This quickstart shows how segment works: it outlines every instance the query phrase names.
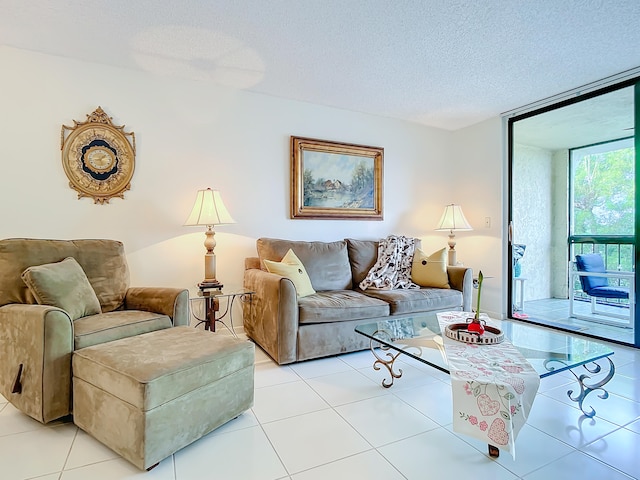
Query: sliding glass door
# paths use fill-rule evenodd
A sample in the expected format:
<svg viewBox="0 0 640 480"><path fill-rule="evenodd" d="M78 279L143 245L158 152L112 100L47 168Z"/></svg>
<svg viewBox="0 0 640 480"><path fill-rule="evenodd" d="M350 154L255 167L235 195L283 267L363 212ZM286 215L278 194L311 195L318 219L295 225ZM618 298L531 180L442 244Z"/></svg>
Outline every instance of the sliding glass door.
<svg viewBox="0 0 640 480"><path fill-rule="evenodd" d="M509 250L510 298L508 309L510 317L618 342L640 346L635 301L638 281L635 277L637 198L635 122L635 80L633 80L509 119ZM601 275L582 272L583 268L595 268L591 263L586 267L583 262L603 263Z"/></svg>

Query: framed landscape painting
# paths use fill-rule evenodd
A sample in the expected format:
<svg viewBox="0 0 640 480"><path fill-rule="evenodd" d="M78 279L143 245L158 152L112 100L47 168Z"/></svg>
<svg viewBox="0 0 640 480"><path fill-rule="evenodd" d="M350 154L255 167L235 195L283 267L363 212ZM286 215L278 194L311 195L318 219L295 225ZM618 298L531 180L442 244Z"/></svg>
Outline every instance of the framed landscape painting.
<svg viewBox="0 0 640 480"><path fill-rule="evenodd" d="M291 136L291 218L322 219L355 219L382 220L383 216L382 176L384 149L380 147L372 147Z"/></svg>

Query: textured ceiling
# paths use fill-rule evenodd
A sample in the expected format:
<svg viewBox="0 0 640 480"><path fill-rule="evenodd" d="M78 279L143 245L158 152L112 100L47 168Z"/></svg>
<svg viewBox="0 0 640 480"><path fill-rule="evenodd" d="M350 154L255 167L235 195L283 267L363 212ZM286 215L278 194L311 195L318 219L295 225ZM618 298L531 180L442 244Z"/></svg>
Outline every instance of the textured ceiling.
<svg viewBox="0 0 640 480"><path fill-rule="evenodd" d="M513 137L515 143L535 146L549 150L556 150L574 148L632 136L634 132L634 116L633 87L626 87L595 97L514 122Z"/></svg>
<svg viewBox="0 0 640 480"><path fill-rule="evenodd" d="M275 96L411 121L451 130L459 129L521 106L633 68L640 65L640 0L625 0L219 0L0 0L0 44L54 55L214 83Z"/></svg>

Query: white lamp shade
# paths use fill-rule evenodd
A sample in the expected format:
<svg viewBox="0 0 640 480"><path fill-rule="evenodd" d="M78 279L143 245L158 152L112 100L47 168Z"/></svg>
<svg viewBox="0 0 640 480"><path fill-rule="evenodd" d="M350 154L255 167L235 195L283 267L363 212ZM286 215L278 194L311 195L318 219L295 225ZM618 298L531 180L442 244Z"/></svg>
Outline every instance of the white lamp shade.
<svg viewBox="0 0 640 480"><path fill-rule="evenodd" d="M184 225L187 226L231 224L236 223L227 210L222 199L219 191L208 188L205 190L199 190L192 210Z"/></svg>
<svg viewBox="0 0 640 480"><path fill-rule="evenodd" d="M463 213L460 205L450 204L445 207L445 210L435 230L440 231L466 231L473 230Z"/></svg>

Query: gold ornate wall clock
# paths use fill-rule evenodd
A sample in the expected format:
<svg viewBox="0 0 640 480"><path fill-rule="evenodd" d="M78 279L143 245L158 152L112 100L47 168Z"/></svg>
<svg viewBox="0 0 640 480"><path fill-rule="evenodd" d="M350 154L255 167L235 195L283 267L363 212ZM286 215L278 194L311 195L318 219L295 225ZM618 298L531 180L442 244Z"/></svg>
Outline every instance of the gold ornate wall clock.
<svg viewBox="0 0 640 480"><path fill-rule="evenodd" d="M95 203L104 204L114 197L124 198L124 192L130 189L135 165L135 136L133 132L124 132L124 125L120 126L114 125L111 118L99 107L89 115L84 123L74 120L73 128L62 124L61 137L62 163L71 188L78 192L78 198L89 197L93 198Z"/></svg>

